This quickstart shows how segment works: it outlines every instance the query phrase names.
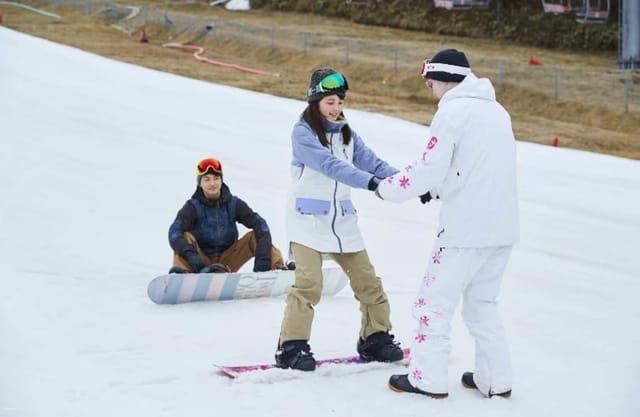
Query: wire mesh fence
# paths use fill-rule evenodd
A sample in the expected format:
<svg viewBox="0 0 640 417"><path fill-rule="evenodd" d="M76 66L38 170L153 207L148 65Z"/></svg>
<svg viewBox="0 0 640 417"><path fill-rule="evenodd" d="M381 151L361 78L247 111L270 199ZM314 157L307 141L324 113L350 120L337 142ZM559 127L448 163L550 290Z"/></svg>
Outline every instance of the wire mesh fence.
<svg viewBox="0 0 640 417"><path fill-rule="evenodd" d="M427 56L431 56L438 51L416 48L414 44L400 40L388 41L375 41L307 32L285 27L266 27L229 21L219 18L206 17L183 11L170 11L168 7L144 6L140 7L90 0L40 0L39 3L74 9L90 14L101 14L112 20L115 27L130 34L142 27L160 27L181 34L191 35L194 39L233 42L243 45L317 56L325 56L340 60L340 65L346 66L354 64L375 67L397 74L403 72L415 73L417 65ZM640 77L629 72L618 72L614 68L609 72L581 69L532 65L506 58L486 59L470 55L475 74L492 79L499 92L514 86L548 96L558 101L597 102L598 106L626 112L640 112Z"/></svg>

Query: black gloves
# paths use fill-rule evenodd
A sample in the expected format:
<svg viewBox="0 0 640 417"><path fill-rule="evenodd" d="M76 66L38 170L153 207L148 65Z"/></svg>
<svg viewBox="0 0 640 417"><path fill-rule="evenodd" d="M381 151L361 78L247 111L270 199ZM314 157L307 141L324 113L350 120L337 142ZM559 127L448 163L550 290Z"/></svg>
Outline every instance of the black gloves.
<svg viewBox="0 0 640 417"><path fill-rule="evenodd" d="M383 178L381 178L374 176L370 179L370 180L368 184L368 190L373 191L375 192L377 189L379 184L382 179Z"/></svg>
<svg viewBox="0 0 640 417"><path fill-rule="evenodd" d="M271 270L271 260L268 258L256 258L254 264L254 272L258 272L269 271Z"/></svg>
<svg viewBox="0 0 640 417"><path fill-rule="evenodd" d="M200 272L205 266L204 262L198 254L194 249L188 249L183 252L182 257L186 260L190 267L193 272L196 273Z"/></svg>
<svg viewBox="0 0 640 417"><path fill-rule="evenodd" d="M425 204L431 201L432 197L430 193L431 192L428 192L420 196L419 197L422 204Z"/></svg>
<svg viewBox="0 0 640 417"><path fill-rule="evenodd" d="M425 204L431 201L433 198L430 193L431 192L428 192L420 196L419 197L419 198L422 204ZM436 194L435 199L439 199L440 198L438 194L437 196Z"/></svg>

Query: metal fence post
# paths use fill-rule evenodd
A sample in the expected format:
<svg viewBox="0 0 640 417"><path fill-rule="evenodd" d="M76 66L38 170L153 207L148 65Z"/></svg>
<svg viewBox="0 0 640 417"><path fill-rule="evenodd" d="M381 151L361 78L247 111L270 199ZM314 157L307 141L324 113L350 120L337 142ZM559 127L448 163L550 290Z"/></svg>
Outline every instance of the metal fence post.
<svg viewBox="0 0 640 417"><path fill-rule="evenodd" d="M393 63L394 70L394 74L396 74L397 76L398 70L398 63L399 49L398 47L394 47L393 50L393 57L394 65Z"/></svg>
<svg viewBox="0 0 640 417"><path fill-rule="evenodd" d="M303 55L306 56L307 54L307 48L308 42L307 37L308 39L308 33L306 32L304 32L302 33L303 37Z"/></svg>
<svg viewBox="0 0 640 417"><path fill-rule="evenodd" d="M498 59L497 64L497 65L496 86L498 91L502 92L503 90L503 72L504 72L503 68L503 64L504 64L502 59Z"/></svg>
<svg viewBox="0 0 640 417"><path fill-rule="evenodd" d="M344 65L349 65L350 61L350 41L349 39L345 39L345 58L346 64Z"/></svg>
<svg viewBox="0 0 640 417"><path fill-rule="evenodd" d="M216 28L217 24L215 20L205 26L205 32L207 36L213 36L215 39L216 35Z"/></svg>
<svg viewBox="0 0 640 417"><path fill-rule="evenodd" d="M558 67L554 67L554 78L553 83L554 95L554 99L557 100L559 96L559 82L560 72Z"/></svg>
<svg viewBox="0 0 640 417"><path fill-rule="evenodd" d="M275 29L272 29L271 32L271 51L274 51L275 49Z"/></svg>
<svg viewBox="0 0 640 417"><path fill-rule="evenodd" d="M631 86L631 79L629 74L627 72L627 76L624 81L624 109L625 113L628 113L629 109L629 98Z"/></svg>

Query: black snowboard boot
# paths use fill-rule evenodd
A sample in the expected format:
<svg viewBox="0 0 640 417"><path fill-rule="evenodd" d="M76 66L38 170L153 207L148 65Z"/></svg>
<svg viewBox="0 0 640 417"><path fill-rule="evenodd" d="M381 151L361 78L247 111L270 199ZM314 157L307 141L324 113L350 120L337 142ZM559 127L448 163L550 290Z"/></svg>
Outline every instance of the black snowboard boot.
<svg viewBox="0 0 640 417"><path fill-rule="evenodd" d="M296 267L296 266L294 261L288 261L284 263L286 264L279 264L275 265L274 270L286 270L295 271Z"/></svg>
<svg viewBox="0 0 640 417"><path fill-rule="evenodd" d="M295 271L296 267L295 261L291 260L290 260L286 262L286 266L287 270Z"/></svg>
<svg viewBox="0 0 640 417"><path fill-rule="evenodd" d="M442 399L447 397L449 393L432 393L425 391L413 386L408 379L408 374L402 375L393 375L390 377L388 385L391 390L398 392L402 392L415 393L425 395L437 399Z"/></svg>
<svg viewBox="0 0 640 417"><path fill-rule="evenodd" d="M377 332L367 337L366 340L359 339L357 345L357 350L361 358L367 361L388 362L394 362L403 359L404 355L402 350L399 346L399 342L394 342L394 336L386 332Z"/></svg>
<svg viewBox="0 0 640 417"><path fill-rule="evenodd" d="M473 372L464 372L462 376L461 381L463 387L471 389L478 389L473 378ZM510 398L511 394L511 390L500 393L496 393L490 392L489 397L495 396L499 396L505 398Z"/></svg>
<svg viewBox="0 0 640 417"><path fill-rule="evenodd" d="M276 352L275 357L277 367L285 369L289 368L304 371L314 371L316 367L316 363L307 341L301 340L286 341Z"/></svg>

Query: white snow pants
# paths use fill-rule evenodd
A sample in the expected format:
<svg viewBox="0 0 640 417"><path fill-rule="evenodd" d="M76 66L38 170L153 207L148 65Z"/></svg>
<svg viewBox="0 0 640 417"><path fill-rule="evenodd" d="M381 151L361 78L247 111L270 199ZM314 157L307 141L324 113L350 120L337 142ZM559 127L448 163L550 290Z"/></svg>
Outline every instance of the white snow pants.
<svg viewBox="0 0 640 417"><path fill-rule="evenodd" d="M448 362L451 321L461 295L463 299L462 317L475 343L475 356L474 381L483 395L511 390L511 363L505 331L497 307L497 301L504 271L511 253L511 246L480 248L440 248L435 250L431 258L412 309L412 313L419 326L411 343L411 361L409 369L409 380L413 386L430 393L448 393Z"/></svg>

